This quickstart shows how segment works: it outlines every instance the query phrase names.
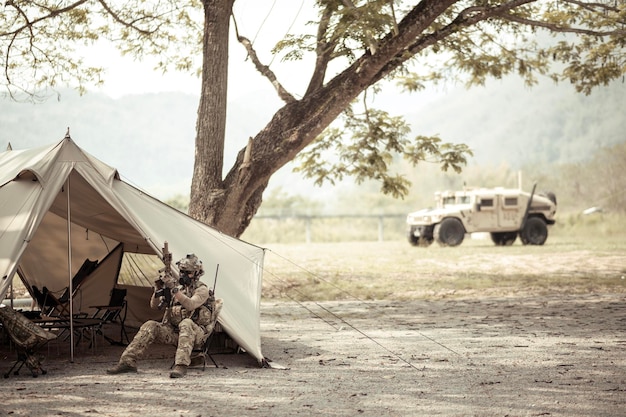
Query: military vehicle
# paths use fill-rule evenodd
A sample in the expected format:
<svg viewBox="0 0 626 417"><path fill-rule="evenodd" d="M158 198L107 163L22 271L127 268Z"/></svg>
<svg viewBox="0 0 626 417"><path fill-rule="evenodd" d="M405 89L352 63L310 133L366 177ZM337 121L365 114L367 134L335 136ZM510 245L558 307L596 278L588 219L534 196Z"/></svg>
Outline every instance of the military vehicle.
<svg viewBox="0 0 626 417"><path fill-rule="evenodd" d="M492 188L465 189L461 191L447 191L435 193L436 207L420 210L407 215L407 235L409 243L415 246L427 246L436 240L441 246L457 246L462 243L466 234L481 232L489 233L494 244L500 246L508 246L513 244L518 236L523 245L544 245L548 235L548 225L555 224L556 198L553 192L535 193L536 183L531 192L525 192L520 189Z"/></svg>

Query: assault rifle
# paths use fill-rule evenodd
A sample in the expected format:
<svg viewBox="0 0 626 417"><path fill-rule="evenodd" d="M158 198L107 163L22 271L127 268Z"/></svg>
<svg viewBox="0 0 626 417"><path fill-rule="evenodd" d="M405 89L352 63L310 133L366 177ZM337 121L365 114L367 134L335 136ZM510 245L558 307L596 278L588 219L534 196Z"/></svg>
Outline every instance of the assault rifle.
<svg viewBox="0 0 626 417"><path fill-rule="evenodd" d="M163 309L165 307L169 307L172 301L171 289L176 285L176 281L172 274L171 269L172 255L169 251L168 246L168 242L166 241L162 250L162 259L164 266L163 268L159 269L159 278L155 282L157 289L155 292L155 297L161 297L158 307L159 309Z"/></svg>

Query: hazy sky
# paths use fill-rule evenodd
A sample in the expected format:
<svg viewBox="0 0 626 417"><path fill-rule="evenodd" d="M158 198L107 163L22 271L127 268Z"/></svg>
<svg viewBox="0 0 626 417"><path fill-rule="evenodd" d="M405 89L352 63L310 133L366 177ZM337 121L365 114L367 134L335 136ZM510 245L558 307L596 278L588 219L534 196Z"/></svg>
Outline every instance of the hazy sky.
<svg viewBox="0 0 626 417"><path fill-rule="evenodd" d="M251 40L263 64L270 65L286 88L297 97L299 91L306 89L306 79L311 67L292 62L283 63L276 59L272 62L271 48L289 33L298 34L307 29L305 23L315 18L311 0L235 0L234 13L240 34ZM98 88L88 87L89 91L103 93L113 98L137 94L167 92L182 92L198 96L200 91L200 80L195 75L177 72L163 73L154 69L156 59L148 57L141 61L137 61L130 57L123 57L112 43L100 42L85 49L84 58L88 64L105 67L104 85ZM231 20L231 36L229 54L229 102L242 101L243 96L253 91L264 91L263 97L270 97L264 101L263 111L273 113L282 105L269 81L258 73L246 55L245 49L234 37L234 26ZM182 185L178 183L164 184L140 181L136 184L137 179L125 177L133 172L124 165L133 161L124 161L114 150L103 150L97 157L120 170L125 179L161 198L172 196L172 190L187 190L191 179L187 178ZM94 152L90 139L72 130L73 136L87 152ZM160 162L147 160L142 162L148 172L160 172ZM41 145L49 145L54 140L49 136L41 135ZM237 120L240 115L229 110L229 120ZM162 138L156 136L155 140L171 141L172 137ZM242 136L243 144L254 131ZM230 142L228 146L239 148L239 144ZM63 126L72 125L65 118ZM55 130L54 138L61 138ZM18 139L14 145L20 149ZM315 30L310 25L307 30ZM49 101L57 101L50 97Z"/></svg>
<svg viewBox="0 0 626 417"><path fill-rule="evenodd" d="M302 83L302 77L293 78L302 72L293 69L299 65L293 63L285 64L276 61L272 62L270 52L272 47L289 32L298 33L303 30L307 21L314 18L310 0L235 0L234 12L240 34L253 41L258 53L264 64L270 64L289 89L294 88L298 82ZM162 73L154 70L154 59L147 59L140 63L128 57L122 57L113 45L103 43L90 49L92 55L87 57L90 63L106 67L105 84L99 91L116 98L124 95L150 92L179 91L199 95L200 81L195 75L175 72ZM229 97L235 98L247 91L260 88L271 88L268 81L260 77L250 61L246 59L245 48L232 36L230 47L230 64Z"/></svg>
<svg viewBox="0 0 626 417"><path fill-rule="evenodd" d="M513 86L506 80L490 81L486 87L474 88L473 94L463 101L451 100L463 90L458 84L433 88L411 95L400 95L394 85L386 85L383 95L377 96L376 105L395 115L408 115L409 122L421 134L431 135L440 134L447 141L458 142L479 141L489 145L489 136L499 136L501 129L509 128L504 134L518 136L516 131L511 132L509 127L518 125L529 126L528 121L537 119L534 115L529 115L525 108L515 112L511 111L494 122L488 117L515 107L509 104L492 109L487 104L494 96L506 94L511 104L533 102L528 110L549 114L543 106L550 105L555 108L555 102L543 103L534 99L537 90L527 91L517 82ZM240 34L252 40L262 62L273 70L282 84L296 97L304 91L311 68L310 62L300 63L284 63L271 56L272 47L289 33L298 34L315 28L304 24L316 18L310 0L236 0L234 12ZM249 129L231 134L227 145L236 150L245 145L247 138L257 132L281 104L268 80L260 76L246 56L245 48L231 36L229 86L229 103L238 102L229 108L228 122ZM90 49L90 64L106 66L105 84L99 91L114 98L135 94L176 91L199 95L200 87L199 79L193 75L173 72L164 74L154 70L154 61L136 62L129 58L123 58L113 46L101 44ZM190 178L186 178L183 184L152 184L148 181L139 181L139 185L161 198L172 196L171 189L187 191ZM569 86L556 96L556 103L572 103L568 108L585 107L585 103ZM94 155L118 169L124 176L133 172L124 166L125 161L111 149L106 153ZM246 123L237 123L242 102L249 104L242 110L249 113L255 110L254 118L247 117ZM153 163L153 167L144 167L145 172L160 172L159 162L147 159L145 165ZM486 119L492 123L487 131L473 132L468 127L482 126ZM91 153L93 146L77 132L78 143ZM532 123L537 135L545 135L542 124ZM40 145L51 144L51 137L42 135ZM172 137L161 137L157 131L154 141L171 141ZM184 164L192 164L193 152L190 152ZM55 131L53 138L61 138L65 131L64 127L61 133ZM463 107L451 108L451 102L461 103ZM484 155L480 148L474 148L476 156ZM263 103L250 109L254 99ZM552 88L551 82L541 84L545 88ZM257 125L249 126L250 119L255 119ZM62 120L63 126L70 126L69 122ZM289 177L290 185L293 180L295 174ZM533 101L524 99L532 95ZM626 88L622 82L617 87ZM292 169L286 166L283 171Z"/></svg>

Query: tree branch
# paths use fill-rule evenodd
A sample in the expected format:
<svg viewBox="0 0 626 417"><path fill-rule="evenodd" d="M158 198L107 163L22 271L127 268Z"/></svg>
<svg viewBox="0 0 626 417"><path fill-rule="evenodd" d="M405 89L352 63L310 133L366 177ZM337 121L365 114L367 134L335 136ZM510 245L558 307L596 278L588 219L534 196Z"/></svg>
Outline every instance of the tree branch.
<svg viewBox="0 0 626 417"><path fill-rule="evenodd" d="M458 15L447 25L423 36L417 37L416 40L397 53L394 59L390 59L386 65L382 67L373 79L378 81L386 76L396 69L416 54L444 39L458 32L460 27L468 27L474 25L479 22L495 17L509 16L508 12L523 5L536 2L538 0L513 0L494 7L484 7L473 6L460 11ZM414 26L414 22L406 16L400 23L400 29L401 33L406 32L408 28ZM384 40L389 39L390 44L394 42L393 38L389 37Z"/></svg>
<svg viewBox="0 0 626 417"><path fill-rule="evenodd" d="M593 12L597 12L596 8L597 9L602 9L608 11L619 12L619 8L611 6L607 4L595 2L593 3L577 1L578 0L561 0L566 3L570 3L580 7L580 8L588 10Z"/></svg>
<svg viewBox="0 0 626 417"><path fill-rule="evenodd" d="M393 32L396 37L399 33L399 29L397 20L395 12L394 2L393 0L389 0L389 4L391 11L393 22Z"/></svg>
<svg viewBox="0 0 626 417"><path fill-rule="evenodd" d="M57 9L53 9L39 5L37 6L50 12L31 21L30 21L24 11L12 0L8 0L4 7L13 6L24 19L25 24L10 32L0 33L1 36L11 35L22 32L24 30L46 20L54 18L78 7L88 2L90 0L80 0L67 6ZM130 22L124 20L103 0L98 0L98 1L104 9L115 21L123 26L130 28L145 36L149 36L152 35L154 31L149 31L136 26L135 23L140 19ZM141 19L144 19L148 16L145 16Z"/></svg>
<svg viewBox="0 0 626 417"><path fill-rule="evenodd" d="M24 19L26 23L23 25L10 32L0 33L1 36L12 35L16 34L21 32L27 28L29 28L42 21L53 18L57 16L75 8L89 1L87 0L80 0L74 3L62 8L54 10L46 9L50 11L50 13L44 16L42 16L31 21L28 18L25 12L20 8L11 0L8 0L4 7L13 6Z"/></svg>
<svg viewBox="0 0 626 417"><path fill-rule="evenodd" d="M239 35L236 36L238 40L246 49L250 58L258 71L269 80L276 90L279 96L284 102L289 103L296 101L296 100L282 85L277 79L273 71L267 66L261 63L249 39Z"/></svg>
<svg viewBox="0 0 626 417"><path fill-rule="evenodd" d="M626 34L626 30L604 31L600 31L589 29L566 27L561 26L557 24L523 18L509 14L500 14L497 16L503 19L514 22L533 27L539 27L548 29L553 32L564 33L584 34L585 35L597 36L622 35Z"/></svg>
<svg viewBox="0 0 626 417"><path fill-rule="evenodd" d="M127 22L120 17L115 11L111 9L109 5L103 0L98 0L98 1L109 15L117 22L123 26L130 28L145 36L150 36L154 31L149 31L139 28L134 24L140 19L137 19L131 22Z"/></svg>
<svg viewBox="0 0 626 417"><path fill-rule="evenodd" d="M332 15L337 10L333 3L327 5L322 14L318 28L316 42L316 61L313 73L306 91L305 95L320 88L323 84L329 62L330 62L336 41L325 41L326 37Z"/></svg>
<svg viewBox="0 0 626 417"><path fill-rule="evenodd" d="M376 53L377 49L377 44L374 38L371 34L366 32L366 36L369 49L371 54L373 55ZM351 0L342 0L342 2L346 8L350 10L355 13L359 10L358 9Z"/></svg>

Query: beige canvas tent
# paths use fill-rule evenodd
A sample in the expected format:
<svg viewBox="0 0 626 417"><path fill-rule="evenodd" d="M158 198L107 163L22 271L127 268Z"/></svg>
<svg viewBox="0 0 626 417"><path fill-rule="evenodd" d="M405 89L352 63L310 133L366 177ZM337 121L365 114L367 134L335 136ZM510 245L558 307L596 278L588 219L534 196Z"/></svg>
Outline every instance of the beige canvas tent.
<svg viewBox="0 0 626 417"><path fill-rule="evenodd" d="M219 321L225 331L237 344L260 362L264 362L260 341L260 303L264 249L228 236L174 209L121 180L117 171L79 148L68 135L62 141L53 145L25 150L10 150L0 153L0 297L4 297L14 277L20 276L29 285L45 286L52 290L68 287L71 280L86 259L103 261L115 248L122 247L125 253L161 255L162 248L167 241L174 262L192 252L202 260L206 272L202 280L211 288L217 272L216 296L225 300ZM107 304L109 295L111 271L115 266L115 262L84 284L83 300L76 298L72 306L79 310L93 304ZM136 320L148 319L142 316L150 291L148 287L129 292L128 302Z"/></svg>

